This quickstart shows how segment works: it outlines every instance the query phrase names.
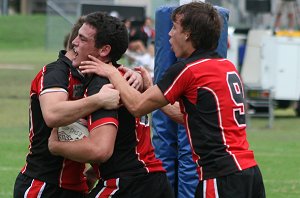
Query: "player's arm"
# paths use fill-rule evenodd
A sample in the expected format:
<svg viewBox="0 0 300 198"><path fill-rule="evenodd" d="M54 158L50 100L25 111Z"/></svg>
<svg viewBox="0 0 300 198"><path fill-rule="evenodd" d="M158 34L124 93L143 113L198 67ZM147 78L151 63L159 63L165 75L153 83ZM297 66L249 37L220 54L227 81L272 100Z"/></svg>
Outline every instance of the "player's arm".
<svg viewBox="0 0 300 198"><path fill-rule="evenodd" d="M145 91L146 92L141 93L129 86L128 84L124 83L124 80L117 70L115 70L116 72L109 76L109 80L110 80L112 84L114 84L116 89L119 90L122 102L130 112L132 114L136 117L139 117L147 114L152 112L152 111L168 104L168 102L161 91L156 85L151 87Z"/></svg>
<svg viewBox="0 0 300 198"><path fill-rule="evenodd" d="M164 106L169 103L166 99L161 91L157 85L151 87L141 94L141 93L129 86L116 68L110 65L104 63L93 56L88 57L93 61L83 61L80 67L83 73L95 73L98 75L107 77L114 86L120 93L121 98L123 103L126 107L135 117L139 117L148 114L154 110Z"/></svg>
<svg viewBox="0 0 300 198"><path fill-rule="evenodd" d="M57 129L53 129L49 138L48 142L48 146L49 150L53 155L57 155L62 156L71 160L83 163L102 163L108 160L111 156L114 150L114 146L117 132L117 127L112 124L106 124L95 128L90 132L90 136L77 141L67 142L59 141L57 134Z"/></svg>
<svg viewBox="0 0 300 198"><path fill-rule="evenodd" d="M150 74L147 70L147 69L141 66L137 66L139 67L135 67L134 70L135 72L139 73L140 77L141 75L142 85L140 89L136 89L142 92L153 86L153 83L152 78ZM130 69L123 66L119 67L118 66L118 70L124 73L125 71L125 74L130 72ZM132 72L134 71L132 70L131 70Z"/></svg>
<svg viewBox="0 0 300 198"><path fill-rule="evenodd" d="M169 117L174 121L180 124L184 124L184 118L182 113L180 110L179 102L175 102L173 105L169 104L165 106L164 106L160 109ZM145 90L153 86L152 78L150 74L145 68L141 67L136 67L135 70L140 72L143 79L143 86ZM126 68L122 67L123 68L117 68L120 70L126 71Z"/></svg>
<svg viewBox="0 0 300 198"><path fill-rule="evenodd" d="M39 96L40 105L44 119L48 127L52 128L66 125L70 124L74 122L80 118L84 117L90 114L96 110L101 108L105 108L110 109L118 107L120 96L119 98L119 93L117 90L113 89L112 85L104 85L98 93L89 97L84 98L77 100L72 101L68 101L68 92L58 91L49 90Z"/></svg>
<svg viewBox="0 0 300 198"><path fill-rule="evenodd" d="M120 66L118 69L124 73L123 78L127 80L128 84L137 90L142 91L144 89L143 84L144 83L143 80L141 73L139 71L133 70L123 66Z"/></svg>
<svg viewBox="0 0 300 198"><path fill-rule="evenodd" d="M169 104L161 108L162 111L170 118L174 121L180 124L184 124L184 117L181 111L180 112L179 102L175 102L173 105Z"/></svg>
<svg viewBox="0 0 300 198"><path fill-rule="evenodd" d="M67 93L64 89L58 88L54 88L43 90L44 94L40 95L40 100L43 116L46 122L47 126L52 128L66 125L74 122L80 118L90 114L96 110L101 108L110 109L115 109L119 103L119 99L118 92L112 89L106 90L106 85L101 89L99 93L94 96L78 100L79 101L67 101L68 97ZM143 89L143 81L140 73L127 69L129 70L124 71L124 77L131 86L138 90Z"/></svg>

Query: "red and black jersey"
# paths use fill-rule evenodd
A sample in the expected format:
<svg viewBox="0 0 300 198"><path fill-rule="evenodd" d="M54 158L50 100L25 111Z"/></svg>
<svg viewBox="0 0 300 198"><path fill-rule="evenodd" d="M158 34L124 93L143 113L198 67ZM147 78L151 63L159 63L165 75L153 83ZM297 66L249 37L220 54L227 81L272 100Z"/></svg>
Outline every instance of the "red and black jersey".
<svg viewBox="0 0 300 198"><path fill-rule="evenodd" d="M88 118L88 129L90 131L99 126L106 124L114 124L118 129L113 154L107 161L99 165L100 177L105 180L113 178L117 178L134 175L144 174L150 172L165 172L162 166L162 162L155 157L154 150L151 143L150 134L150 129L148 121L145 117L140 118L137 119L131 115L127 109L123 106L116 110L110 110L100 109L92 113ZM102 86L109 83L109 79L97 76L94 76L88 86L86 93L89 96L98 93Z"/></svg>
<svg viewBox="0 0 300 198"><path fill-rule="evenodd" d="M185 124L188 138L191 145L193 159L197 165L197 171L201 180L223 176L241 170L257 165L254 156L253 151L249 150L249 145L246 138L246 131L244 101L243 84L235 67L229 60L220 58L213 52L204 53L200 51L195 51L188 59L177 62L167 70L164 76L157 84L163 93L165 97L172 105L176 100L180 102L181 111L184 115Z"/></svg>
<svg viewBox="0 0 300 198"><path fill-rule="evenodd" d="M48 183L55 184L63 188L78 191L87 191L86 180L83 174L83 172L85 165L80 163L68 160L61 157L51 155L48 148L48 141L52 128L49 128L44 121L40 105L39 98L41 93L49 88L58 88L57 91L65 91L69 96L69 100L75 100L83 97L84 93L84 78L72 65L70 60L64 56L65 51L61 51L58 60L43 67L32 81L30 93L30 116L29 137L30 143L29 148L29 152L26 159L26 164L21 171L24 174L28 176Z"/></svg>

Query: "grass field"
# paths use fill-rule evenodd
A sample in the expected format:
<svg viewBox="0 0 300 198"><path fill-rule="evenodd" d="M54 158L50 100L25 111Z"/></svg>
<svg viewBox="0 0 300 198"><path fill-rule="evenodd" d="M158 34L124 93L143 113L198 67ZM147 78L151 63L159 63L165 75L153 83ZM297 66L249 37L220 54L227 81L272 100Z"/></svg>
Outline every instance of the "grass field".
<svg viewBox="0 0 300 198"><path fill-rule="evenodd" d="M45 25L46 17L40 15L24 16L15 15L11 16L0 16L0 25L1 29L0 34L0 49L17 49L15 48L21 49L36 48L44 46L45 38Z"/></svg>
<svg viewBox="0 0 300 198"><path fill-rule="evenodd" d="M0 38L0 101L2 106L0 110L0 198L11 198L15 178L21 168L24 164L28 145L28 116L29 90L31 81L38 69L45 64L56 59L56 52L50 52L43 49L44 44L42 39L44 30L39 30L37 34L32 39L32 35L25 38L31 43L30 39L38 42L30 47L16 45L16 43L11 41L12 37L2 34L2 19L0 16L0 25L1 29ZM254 150L256 158L260 166L264 179L267 197L272 198L299 198L300 196L300 137L300 118L295 117L293 111L289 109L287 110L275 110L275 118L274 127L271 129L266 128L267 123L267 119L251 119L251 126L248 130L248 137L251 149ZM33 26L36 21L43 21L43 16L38 16L21 18L15 17L12 20L16 23L23 20L23 23L30 20L32 29L42 28L41 24L37 22L37 27ZM4 65L13 65L14 67L4 69ZM21 30L13 26L13 31L20 32ZM6 34L11 34L7 27ZM5 23L10 23L7 17ZM18 33L14 35L18 38Z"/></svg>
<svg viewBox="0 0 300 198"><path fill-rule="evenodd" d="M0 36L0 103L2 107L0 110L0 198L11 198L12 196L14 181L16 176L24 164L25 157L27 153L28 141L28 111L30 83L36 72L44 65L57 58L57 52L45 50L45 16L38 15L34 16L0 16L0 28L1 26Z"/></svg>

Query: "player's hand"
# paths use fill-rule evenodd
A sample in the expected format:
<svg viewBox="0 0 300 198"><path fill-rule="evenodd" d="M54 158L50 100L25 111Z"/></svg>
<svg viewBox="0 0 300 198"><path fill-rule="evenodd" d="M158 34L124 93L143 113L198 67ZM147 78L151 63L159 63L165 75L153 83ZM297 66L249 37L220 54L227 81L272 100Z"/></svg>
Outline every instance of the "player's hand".
<svg viewBox="0 0 300 198"><path fill-rule="evenodd" d="M91 55L88 55L88 56L90 59L90 61L82 61L80 66L79 67L80 71L84 74L92 73L96 74L100 76L107 77L112 73L117 72L117 69L110 63L111 64L107 64L103 62L95 57Z"/></svg>
<svg viewBox="0 0 300 198"><path fill-rule="evenodd" d="M143 90L143 80L141 74L137 71L135 71L126 67L122 66L121 66L117 69L122 73L124 73L123 77L126 79L129 84L130 85L137 90Z"/></svg>
<svg viewBox="0 0 300 198"><path fill-rule="evenodd" d="M48 139L48 148L51 153L51 154L55 155L55 143L59 141L58 136L58 130L57 128L53 128L51 132L50 137Z"/></svg>
<svg viewBox="0 0 300 198"><path fill-rule="evenodd" d="M143 87L144 91L151 87L152 85L153 87L153 83L152 78L150 74L145 68L140 66L141 67L135 67L134 70L140 72L141 75L143 80Z"/></svg>
<svg viewBox="0 0 300 198"><path fill-rule="evenodd" d="M96 183L98 179L96 174L93 168L91 167L85 171L84 174L86 176L87 182L88 187L89 191L92 190Z"/></svg>
<svg viewBox="0 0 300 198"><path fill-rule="evenodd" d="M115 109L120 107L120 98L119 91L113 88L115 87L111 84L107 84L103 86L98 93L99 98L99 102L101 103L102 108L109 109Z"/></svg>

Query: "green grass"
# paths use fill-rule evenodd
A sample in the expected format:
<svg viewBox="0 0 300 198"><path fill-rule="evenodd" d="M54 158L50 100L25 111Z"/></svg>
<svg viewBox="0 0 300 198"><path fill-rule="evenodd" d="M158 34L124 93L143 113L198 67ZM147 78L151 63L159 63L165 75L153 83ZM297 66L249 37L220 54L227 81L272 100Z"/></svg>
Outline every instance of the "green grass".
<svg viewBox="0 0 300 198"><path fill-rule="evenodd" d="M0 183L1 186L0 191L0 197L5 198L10 198L12 197L14 181L21 168L25 163L25 157L27 153L28 141L25 141L28 139L27 136L28 127L24 125L21 127L17 127L6 125L1 124L0 131L0 135L1 139L0 144L0 154L1 158L0 163L1 163L0 168L0 176L1 174ZM12 120L17 120L19 119L24 120L24 113L21 114L23 115L9 118ZM12 109L15 110L17 109Z"/></svg>
<svg viewBox="0 0 300 198"><path fill-rule="evenodd" d="M16 176L24 164L28 146L28 117L29 91L31 81L40 67L54 60L57 58L57 52L44 51L44 30L42 30L44 18L43 16L26 16L24 20L18 16L10 17L0 17L0 91L0 102L2 106L0 110L0 198L8 198L12 197L13 187ZM270 198L300 198L300 170L299 166L300 162L300 146L299 142L300 138L300 130L299 128L300 118L295 117L294 113L290 110L276 110L274 125L272 129L267 128L268 119L251 119L251 124L248 130L248 139L250 144L250 148L255 152L256 159L259 164L263 175L267 196ZM1 65L13 64L14 66L22 68L26 65L30 65L33 69L29 70L11 69L1 69ZM30 32L25 39L22 32ZM28 25L22 25L19 20L23 23L28 22Z"/></svg>
<svg viewBox="0 0 300 198"><path fill-rule="evenodd" d="M17 48L21 49L30 48L36 48L44 45L45 41L45 23L46 17L43 15L37 15L27 16L16 15L12 16L0 16L0 25L1 29L0 34L0 49L6 49Z"/></svg>
<svg viewBox="0 0 300 198"><path fill-rule="evenodd" d="M58 51L53 51L45 50L45 49L41 47L36 47L38 48L24 49L8 49L8 50L0 48L0 65L3 64L8 64L27 65L32 66L36 68L40 68L41 67L45 64L49 63L49 61L55 61L58 55Z"/></svg>
<svg viewBox="0 0 300 198"><path fill-rule="evenodd" d="M274 125L272 129L269 129L265 127L267 123L267 119L254 119L251 121L252 125L248 130L248 139L253 150L262 172L265 184L267 195L267 197L276 198L296 198L300 197L300 173L299 169L300 159L300 146L299 142L300 138L300 133L299 126L300 118L290 115L281 117L282 111L277 110Z"/></svg>

